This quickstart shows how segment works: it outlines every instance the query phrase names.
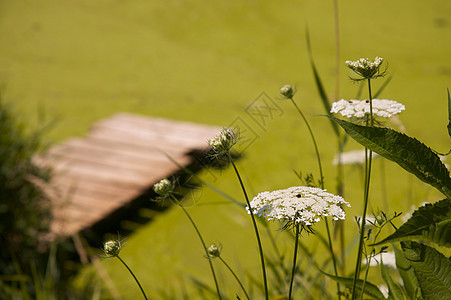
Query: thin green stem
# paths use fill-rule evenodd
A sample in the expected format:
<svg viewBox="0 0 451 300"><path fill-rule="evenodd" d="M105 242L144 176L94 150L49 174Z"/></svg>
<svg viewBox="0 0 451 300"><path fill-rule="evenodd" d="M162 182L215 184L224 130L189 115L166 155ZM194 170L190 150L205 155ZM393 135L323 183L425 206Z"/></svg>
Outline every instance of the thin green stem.
<svg viewBox="0 0 451 300"><path fill-rule="evenodd" d="M122 260L118 254L117 256L116 256L127 269L133 277L140 289L143 295L146 300L148 299L139 281L132 271L125 262L125 261Z"/></svg>
<svg viewBox="0 0 451 300"><path fill-rule="evenodd" d="M265 263L262 245L258 229L253 211L251 206L250 205L249 199L247 193L240 175L231 155L228 153L229 160L231 161L233 167L238 179L246 201L251 217L254 229L256 236L259 249L261 263L263 279L265 292L265 299L268 300L269 298L269 294L268 290L267 279Z"/></svg>
<svg viewBox="0 0 451 300"><path fill-rule="evenodd" d="M364 299L363 298L364 293L363 291L365 290L365 286L367 279L369 271L370 263L371 262L367 260L367 262L365 274L364 281L362 285L362 291L360 296L360 300Z"/></svg>
<svg viewBox="0 0 451 300"><path fill-rule="evenodd" d="M312 130L307 120L302 112L292 97L290 99L300 115L304 121L308 129L313 142L317 158L318 166L320 174L320 178L321 188L324 189L323 174L321 160L317 144Z"/></svg>
<svg viewBox="0 0 451 300"><path fill-rule="evenodd" d="M309 131L315 149L318 165L320 176L320 180L321 188L324 189L324 178L322 168L321 159L316 141L312 130L307 120L301 110L296 103L293 98L289 98L297 110L304 121ZM338 276L337 265L335 255L333 249L332 242L329 225L327 221L327 217L325 217L326 222L325 222L328 238L329 245L329 250L332 258L335 276ZM340 292L340 285L337 281L337 292L339 296L339 299L341 299Z"/></svg>
<svg viewBox="0 0 451 300"><path fill-rule="evenodd" d="M366 215L368 204L370 184L371 175L372 157L372 151L365 148L365 169L364 204L360 228L360 234L356 265L355 269L353 285L352 292L352 299L355 299L356 295L356 291L357 281L360 274L362 255L364 243L364 233L365 229ZM372 111L372 103L371 82L368 78L369 99L370 103L370 126L373 127L374 123Z"/></svg>
<svg viewBox="0 0 451 300"><path fill-rule="evenodd" d="M228 269L232 274L237 281L244 293L247 299L250 300L250 298L248 294L243 285L235 273L231 268L221 256L218 256L218 257L221 261Z"/></svg>
<svg viewBox="0 0 451 300"><path fill-rule="evenodd" d="M331 236L327 217L324 217L325 222L326 226L327 235L328 239L328 246L332 257L334 270L335 276L338 276L337 266L334 252L333 250ZM339 299L341 299L340 290L338 282L337 283L337 287Z"/></svg>
<svg viewBox="0 0 451 300"><path fill-rule="evenodd" d="M297 256L298 245L299 237L299 232L300 226L298 222L295 227L296 227L295 238L295 244L293 258L292 268L290 284L289 289L288 300L291 300L292 298L292 290L296 268Z"/></svg>
<svg viewBox="0 0 451 300"><path fill-rule="evenodd" d="M221 296L217 279L213 265L210 256L209 256L207 247L199 230L195 223L189 214L186 210L172 194L172 198L178 205L183 211L190 221L194 228L201 242L205 252L206 258L208 259L210 267L214 281L218 297L218 299L221 299Z"/></svg>
<svg viewBox="0 0 451 300"><path fill-rule="evenodd" d="M343 146L344 142L341 142L340 136L338 139L338 152L337 175L337 194L344 197L344 170L342 160ZM340 220L335 223L338 227L340 244L341 265L341 274L346 274L346 268L345 270L346 263L345 258L346 260L345 253L345 239L344 224L344 220Z"/></svg>

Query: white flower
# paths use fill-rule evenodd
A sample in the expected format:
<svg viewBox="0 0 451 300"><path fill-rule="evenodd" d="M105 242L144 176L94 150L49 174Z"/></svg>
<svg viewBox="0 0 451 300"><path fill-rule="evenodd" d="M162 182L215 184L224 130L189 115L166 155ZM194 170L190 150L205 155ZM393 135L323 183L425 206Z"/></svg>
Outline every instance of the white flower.
<svg viewBox="0 0 451 300"><path fill-rule="evenodd" d="M342 153L341 154L341 162L343 165L356 164L363 164L365 161L365 151L364 149L362 150L355 150ZM336 154L332 162L336 166L339 162L339 154ZM380 156L376 152L372 152L372 157L375 158Z"/></svg>
<svg viewBox="0 0 451 300"><path fill-rule="evenodd" d="M211 139L208 140L208 143L213 151L217 154L219 154L230 151L230 150L236 143L238 139L237 135L232 129L228 128L223 128L219 134L215 137Z"/></svg>
<svg viewBox="0 0 451 300"><path fill-rule="evenodd" d="M332 104L331 113L339 113L343 116L351 118L353 117L358 118L362 118L370 113L370 105L369 100L346 100L342 99ZM373 115L375 115L388 118L399 113L405 109L404 105L393 100L381 99L372 99L372 109Z"/></svg>
<svg viewBox="0 0 451 300"><path fill-rule="evenodd" d="M348 67L356 73L363 77L365 79L373 78L382 76L383 75L379 74L379 69L384 59L380 57L376 57L374 61L372 61L367 58L360 58L359 60L353 61L348 60L345 62Z"/></svg>
<svg viewBox="0 0 451 300"><path fill-rule="evenodd" d="M253 213L258 216L264 217L268 220L284 220L291 221L305 225L311 225L319 221L322 216L330 216L335 220L341 220L345 218L345 213L339 205L351 206L342 197L329 193L322 189L313 187L296 186L286 189L269 192L268 191L259 193L250 203ZM249 214L249 207L246 207Z"/></svg>

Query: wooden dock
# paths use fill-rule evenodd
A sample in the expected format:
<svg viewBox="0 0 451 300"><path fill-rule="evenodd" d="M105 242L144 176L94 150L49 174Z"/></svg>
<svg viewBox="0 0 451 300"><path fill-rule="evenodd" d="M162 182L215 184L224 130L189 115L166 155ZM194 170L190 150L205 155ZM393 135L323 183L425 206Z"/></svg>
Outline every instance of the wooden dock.
<svg viewBox="0 0 451 300"><path fill-rule="evenodd" d="M69 237L95 225L150 190L155 183L176 173L180 169L174 162L185 167L193 163L193 157L189 154L195 151L204 151L208 149L207 140L219 133L220 128L217 127L123 113L119 113L110 118L95 123L89 133L84 138L73 138L52 147L36 160L53 169L53 175L49 190L52 200L53 221L51 228L52 234L64 237ZM170 161L169 156L175 161Z"/></svg>

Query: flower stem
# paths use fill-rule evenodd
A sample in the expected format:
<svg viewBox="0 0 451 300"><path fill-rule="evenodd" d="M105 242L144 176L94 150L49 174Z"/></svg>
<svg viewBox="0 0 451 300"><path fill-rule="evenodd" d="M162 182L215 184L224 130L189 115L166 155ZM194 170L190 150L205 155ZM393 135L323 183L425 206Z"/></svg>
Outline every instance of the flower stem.
<svg viewBox="0 0 451 300"><path fill-rule="evenodd" d="M143 295L146 300L148 299L140 283L137 278L132 271L125 262L125 261L122 260L118 254L117 256L116 256L127 269L133 277L140 289Z"/></svg>
<svg viewBox="0 0 451 300"><path fill-rule="evenodd" d="M304 121L309 131L315 149L320 175L320 180L321 188L324 189L324 180L322 168L321 160L317 144L312 130L307 120L301 110L296 103L292 97L290 99ZM334 252L333 251L332 240L331 238L329 225L326 216L325 221L325 222L328 238L328 244L330 253L332 258L335 276L338 276L337 265ZM340 292L340 285L337 281L337 294L339 295L339 299L341 299Z"/></svg>
<svg viewBox="0 0 451 300"><path fill-rule="evenodd" d="M367 279L369 271L370 263L370 261L367 261L366 269L365 274L364 281L362 287L362 291L360 296L360 300L364 299L363 298L364 293L362 292L365 290L365 286Z"/></svg>
<svg viewBox="0 0 451 300"><path fill-rule="evenodd" d="M355 269L353 285L352 292L352 298L350 299L355 299L356 295L356 291L357 281L359 277L360 273L362 256L364 240L364 231L366 219L366 213L368 205L370 184L371 173L372 159L372 151L365 148L365 163L364 200L364 204L361 223L360 228L360 234L356 265ZM371 82L368 77L368 84L370 107L370 126L373 127L374 123L372 111L372 101Z"/></svg>
<svg viewBox="0 0 451 300"><path fill-rule="evenodd" d="M218 256L218 257L221 261L229 270L232 274L239 284L245 295L248 300L250 300L250 298L248 294L243 285L235 273L231 268L221 256Z"/></svg>
<svg viewBox="0 0 451 300"><path fill-rule="evenodd" d="M220 292L219 287L214 269L211 259L208 253L208 250L202 236L195 223L189 214L184 207L180 204L176 198L172 194L172 198L178 205L183 211L190 221L194 228L201 242L205 252L205 254L209 262L210 267L214 281L218 297L218 299L221 299L221 295Z"/></svg>
<svg viewBox="0 0 451 300"><path fill-rule="evenodd" d="M267 281L266 270L264 257L263 250L259 233L254 214L252 208L251 208L248 196L242 180L237 168L229 152L228 155L229 159L231 162L238 179L242 189L251 217L254 229L256 236L259 249L261 263L263 279L265 292L265 299L268 300L269 298L268 288Z"/></svg>
<svg viewBox="0 0 451 300"><path fill-rule="evenodd" d="M318 166L320 174L320 176L321 188L324 189L323 174L322 170L322 166L319 152L315 138L312 130L307 120L302 112L292 97L290 99L297 110L304 121L308 129L313 142L317 158Z"/></svg>
<svg viewBox="0 0 451 300"><path fill-rule="evenodd" d="M299 233L299 228L300 226L298 222L296 225L295 240L295 244L293 258L292 270L290 284L288 298L288 300L291 300L292 298L292 290L294 279L295 272L296 268L297 254L298 247Z"/></svg>

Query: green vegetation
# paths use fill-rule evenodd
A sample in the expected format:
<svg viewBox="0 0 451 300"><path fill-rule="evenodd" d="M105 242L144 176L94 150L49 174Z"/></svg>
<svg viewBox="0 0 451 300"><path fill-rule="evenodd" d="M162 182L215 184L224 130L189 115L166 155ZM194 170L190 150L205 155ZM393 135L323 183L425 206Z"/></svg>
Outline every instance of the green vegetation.
<svg viewBox="0 0 451 300"><path fill-rule="evenodd" d="M32 162L32 157L40 146L40 133L26 134L24 123L18 120L17 116L13 113L11 107L4 103L0 96L0 245L0 275L8 275L15 274L22 268L30 270L34 262L39 256L39 251L43 252L46 246L43 239L48 231L51 219L50 214L50 205L48 197L40 187L49 177L49 170L39 167Z"/></svg>
<svg viewBox="0 0 451 300"><path fill-rule="evenodd" d="M307 173L316 171L315 152L309 143L307 130L287 101L277 101L279 87L288 83L296 85L298 102L314 129L324 166L325 186L332 192L335 188L335 170L330 163L337 147L328 119L313 116L324 113L311 70L305 39L305 28L309 28L313 56L330 101L334 96L334 18L332 1L239 2L171 1L64 1L44 0L39 2L10 0L0 3L0 80L6 88L4 99L13 103L32 124L55 118L60 122L47 137L56 142L75 135L82 135L94 121L118 111L124 111L224 126L241 117L252 126L259 138L245 152L238 165L251 198L260 191L298 185L299 181L293 170ZM445 129L447 113L446 92L451 76L450 38L451 24L451 3L445 0L421 1L380 1L368 3L354 0L339 3L341 49L339 61L379 55L387 59L393 78L381 96L401 101L407 108L401 117L407 133L442 153L449 148L449 138ZM143 287L161 294L171 288L193 292L192 278L211 285L209 271L195 235L180 210L174 209L161 215L128 239L121 255L139 278ZM198 203L188 209L207 242L219 242L224 246L221 255L239 275L252 274L257 278L260 270L252 229L245 210L230 203L205 187L200 197L191 196L186 200ZM393 163L374 160L369 210L407 211L425 200L434 201L440 199L440 193L420 182ZM264 91L275 100L281 111L260 128L244 109ZM363 184L359 168L345 167L345 198L353 207L347 210L348 217L359 215ZM103 263L124 299L140 297L132 279L127 278L120 264L108 259ZM238 199L242 199L232 169L221 172L203 172L200 177ZM348 99L356 96L357 86L349 82L342 62L340 74L339 96ZM292 242L277 231L277 226L270 225L281 252L291 256ZM322 249L312 254L315 258L325 256L326 249L313 235L302 237L308 249ZM241 289L226 269L219 276L232 293ZM346 236L346 245L356 245L356 236ZM305 253L300 253L300 264L309 264ZM347 221L350 232L355 232L356 225ZM356 143L349 141L347 150L358 147ZM264 237L263 246L269 248L271 241ZM352 269L354 262L348 262L347 271ZM383 181L384 174L390 174L389 181ZM376 82L375 91L383 84Z"/></svg>

